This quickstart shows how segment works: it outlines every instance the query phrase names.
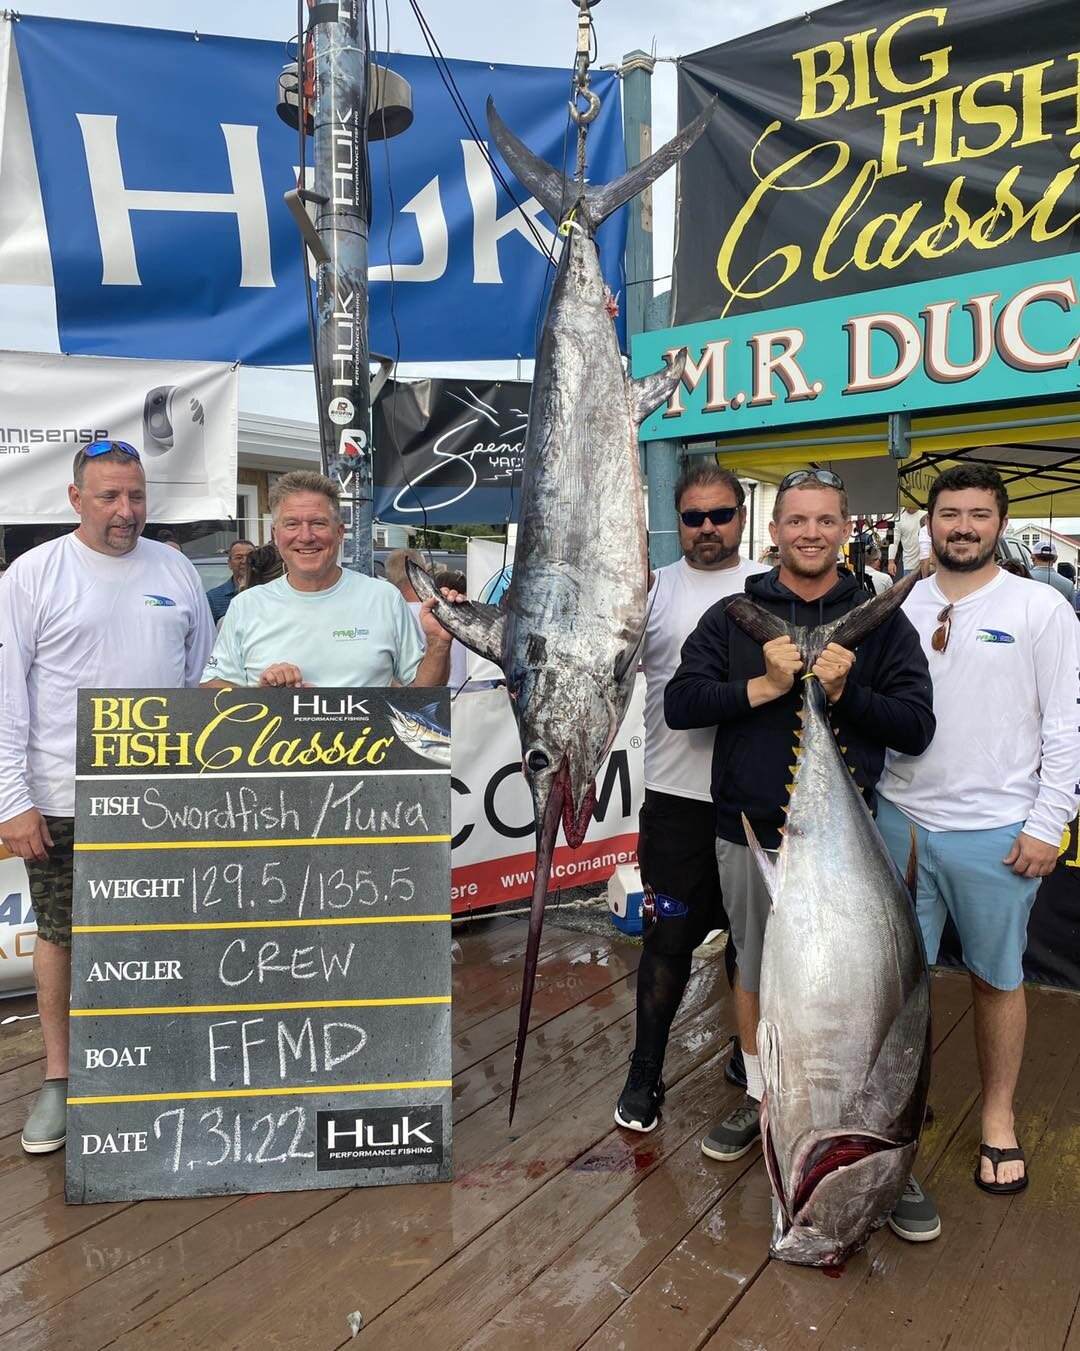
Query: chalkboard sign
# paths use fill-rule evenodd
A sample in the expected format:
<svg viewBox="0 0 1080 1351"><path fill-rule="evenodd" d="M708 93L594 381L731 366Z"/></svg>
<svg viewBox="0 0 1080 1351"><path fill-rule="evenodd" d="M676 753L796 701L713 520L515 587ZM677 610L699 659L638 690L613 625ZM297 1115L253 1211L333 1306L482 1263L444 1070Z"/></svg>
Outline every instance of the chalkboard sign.
<svg viewBox="0 0 1080 1351"><path fill-rule="evenodd" d="M66 1199L83 1202L447 1180L451 1170L450 891L450 718L446 690L205 690L81 691L79 704Z"/></svg>

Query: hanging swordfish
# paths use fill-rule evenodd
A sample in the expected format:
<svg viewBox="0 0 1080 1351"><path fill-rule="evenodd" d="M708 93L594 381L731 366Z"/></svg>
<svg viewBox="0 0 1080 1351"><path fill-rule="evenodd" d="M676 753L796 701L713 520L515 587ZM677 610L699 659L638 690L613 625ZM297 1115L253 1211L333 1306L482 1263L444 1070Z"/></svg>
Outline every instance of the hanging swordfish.
<svg viewBox="0 0 1080 1351"><path fill-rule="evenodd" d="M510 1105L513 1117L527 1032L547 887L560 819L571 848L582 843L595 803L594 778L616 735L631 695L648 604L648 560L637 435L639 423L674 394L682 376L687 352L668 359L664 370L639 380L625 374L594 236L602 221L673 165L700 135L713 111L711 107L653 155L611 184L574 183L533 154L502 122L489 99L488 116L492 136L510 169L562 228L565 239L539 343L525 443L520 524L511 584L500 606L437 601L435 615L464 644L502 667L518 725L537 828L537 853ZM421 599L437 594L429 575L409 564L409 575Z"/></svg>
<svg viewBox="0 0 1080 1351"><path fill-rule="evenodd" d="M885 847L830 726L825 694L815 677L807 677L784 836L775 860L761 849L745 816L744 827L772 900L761 959L758 1049L765 1086L762 1138L766 1164L778 1204L770 1250L776 1258L803 1265L838 1266L887 1220L911 1172L925 1110L930 1068L929 980L911 893L914 856L904 881ZM831 624L811 629L792 626L742 596L727 605L729 619L761 643L786 634L799 646L807 672L829 641L852 648L895 612L915 581L918 573Z"/></svg>

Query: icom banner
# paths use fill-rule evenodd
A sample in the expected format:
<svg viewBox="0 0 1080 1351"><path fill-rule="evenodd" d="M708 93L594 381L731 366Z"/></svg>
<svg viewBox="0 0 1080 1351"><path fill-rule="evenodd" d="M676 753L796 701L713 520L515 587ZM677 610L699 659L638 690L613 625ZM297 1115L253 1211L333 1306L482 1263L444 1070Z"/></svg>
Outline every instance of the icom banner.
<svg viewBox="0 0 1080 1351"><path fill-rule="evenodd" d="M48 235L62 350L94 354L244 361L249 364L307 364L311 362L299 233L282 197L298 183L298 136L274 111L285 44L24 16L14 27ZM414 121L401 135L371 146L370 348L411 362L526 357L533 353L536 309L558 241L554 223L502 166L505 188L456 109L432 60L398 53L379 57L411 85ZM486 128L485 105L491 95L508 125L544 159L563 164L569 71L451 60L449 71L476 128ZM602 107L589 132L589 176L594 182L614 178L625 166L618 77L597 69L592 82ZM615 292L621 288L626 216L604 229L600 244L606 278ZM338 296L342 314L351 314L352 294ZM283 38L288 31L288 5L281 12Z"/></svg>
<svg viewBox="0 0 1080 1351"><path fill-rule="evenodd" d="M77 760L66 1198L70 1203L448 1180L451 1162L449 698L445 690L80 691Z"/></svg>
<svg viewBox="0 0 1080 1351"><path fill-rule="evenodd" d="M776 425L1074 392L1080 344L1080 213L1076 212L1080 148L1080 32L1074 0L959 0L932 8L883 0L848 0L684 59L679 64L680 121L686 122L716 98L716 115L681 167L673 331L634 340L635 369L649 370L668 348L689 345L691 361L681 393L647 423L646 436L720 434Z"/></svg>
<svg viewBox="0 0 1080 1351"><path fill-rule="evenodd" d="M373 408L374 510L379 520L406 524L471 523L503 523L517 518L530 383L429 379L412 382L387 382Z"/></svg>
<svg viewBox="0 0 1080 1351"><path fill-rule="evenodd" d="M531 895L535 854L535 829L530 792L521 771L521 751L515 722L505 688L463 693L454 703L453 812L453 909L456 914ZM553 892L606 881L619 864L637 861L638 814L643 796L643 757L644 677L639 674L628 711L613 747L596 780L596 807L584 843L575 851L562 842L555 849L550 886Z"/></svg>
<svg viewBox="0 0 1080 1351"><path fill-rule="evenodd" d="M127 441L140 450L147 481L149 518L160 523L233 518L236 513L237 418L237 370L232 366L203 363L161 362L0 352L0 494L9 522L30 523L76 522L67 494L75 452L92 441L109 438Z"/></svg>

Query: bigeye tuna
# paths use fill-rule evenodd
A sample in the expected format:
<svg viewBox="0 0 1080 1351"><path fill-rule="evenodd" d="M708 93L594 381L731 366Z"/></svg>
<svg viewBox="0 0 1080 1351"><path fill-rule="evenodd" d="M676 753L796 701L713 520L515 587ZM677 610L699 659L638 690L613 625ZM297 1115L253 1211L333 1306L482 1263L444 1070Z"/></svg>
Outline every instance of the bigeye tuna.
<svg viewBox="0 0 1080 1351"><path fill-rule="evenodd" d="M613 742L629 702L647 613L648 561L637 435L639 423L674 394L685 367L685 348L660 372L638 380L626 376L594 237L602 221L671 167L702 133L714 109L709 108L656 153L613 183L589 186L573 182L535 156L503 123L489 100L488 116L492 137L513 173L562 227L565 238L539 343L525 444L521 512L512 581L500 606L437 601L435 615L461 642L502 667L518 726L537 827L537 852L510 1107L513 1119L531 1002L547 887L560 820L571 848L582 843L594 806L596 773ZM406 567L421 599L437 594L430 577L411 564Z"/></svg>
<svg viewBox="0 0 1080 1351"><path fill-rule="evenodd" d="M844 759L828 720L828 704L818 681L807 677L785 829L775 860L761 849L745 816L744 827L772 900L761 959L758 1046L765 1089L762 1111L763 1150L777 1205L770 1253L787 1262L820 1266L839 1265L888 1219L910 1175L925 1111L930 1069L929 979L909 885L896 869ZM807 672L829 641L853 648L900 606L918 573L830 625L812 629L791 626L742 596L727 605L729 619L761 643L786 634L800 647Z"/></svg>

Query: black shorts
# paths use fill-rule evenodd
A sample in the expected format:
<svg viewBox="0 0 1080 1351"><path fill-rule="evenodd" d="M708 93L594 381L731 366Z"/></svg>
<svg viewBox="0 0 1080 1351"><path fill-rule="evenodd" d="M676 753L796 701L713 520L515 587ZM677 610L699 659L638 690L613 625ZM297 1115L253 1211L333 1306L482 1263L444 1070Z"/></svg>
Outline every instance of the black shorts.
<svg viewBox="0 0 1080 1351"><path fill-rule="evenodd" d="M687 955L700 944L711 930L729 928L719 881L715 845L715 811L713 803L646 790L640 815L638 853L643 882L654 897L655 920L645 928L644 944L658 953L674 956Z"/></svg>

